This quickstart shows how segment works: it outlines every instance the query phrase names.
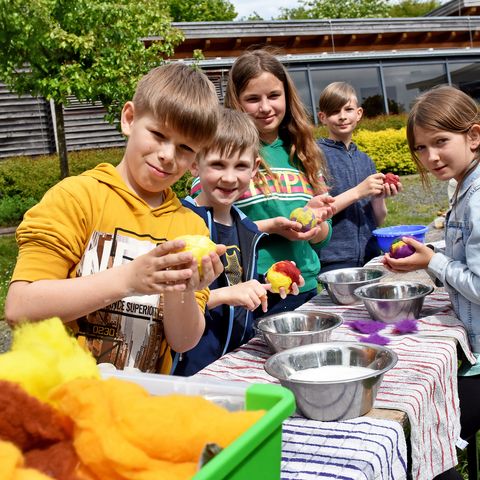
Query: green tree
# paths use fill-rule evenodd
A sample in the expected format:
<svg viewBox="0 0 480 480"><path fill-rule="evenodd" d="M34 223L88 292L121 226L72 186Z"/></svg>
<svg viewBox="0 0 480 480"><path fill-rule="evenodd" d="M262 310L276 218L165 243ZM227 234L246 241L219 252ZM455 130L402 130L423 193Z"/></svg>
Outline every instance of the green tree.
<svg viewBox="0 0 480 480"><path fill-rule="evenodd" d="M390 8L389 16L394 18L401 17L418 17L422 16L440 6L440 0L402 0L398 3L393 3Z"/></svg>
<svg viewBox="0 0 480 480"><path fill-rule="evenodd" d="M63 105L67 105L69 95L86 102L100 101L106 107L110 121L117 115L124 102L131 97L140 76L161 62L162 57L173 54L173 49L182 39L181 32L171 28L168 7L163 1L138 0L42 0L0 0L0 77L15 93L42 96L54 102L58 135L61 178L69 175L63 120ZM162 40L146 48L140 38L153 34Z"/></svg>
<svg viewBox="0 0 480 480"><path fill-rule="evenodd" d="M259 15L256 11L254 11L246 17L247 18L243 17L239 20L244 21L262 21L265 19Z"/></svg>
<svg viewBox="0 0 480 480"><path fill-rule="evenodd" d="M328 18L332 19L349 18L383 18L389 16L389 9L388 0L344 0L340 1L336 0L300 0L300 7L289 9L283 9L279 19L317 19Z"/></svg>
<svg viewBox="0 0 480 480"><path fill-rule="evenodd" d="M183 22L214 21L229 21L234 19L237 15L233 4L232 4L227 0L169 0L170 13L174 21Z"/></svg>

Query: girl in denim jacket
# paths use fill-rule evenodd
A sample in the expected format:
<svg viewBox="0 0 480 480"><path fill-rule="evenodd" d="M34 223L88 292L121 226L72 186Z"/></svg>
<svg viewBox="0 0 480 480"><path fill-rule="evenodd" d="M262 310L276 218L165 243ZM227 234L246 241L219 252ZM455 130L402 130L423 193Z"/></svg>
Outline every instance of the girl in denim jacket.
<svg viewBox="0 0 480 480"><path fill-rule="evenodd" d="M455 312L466 328L472 348L477 358L477 363L473 366L464 367L459 371L458 386L461 415L461 437L470 440L480 427L480 410L477 405L480 397L480 110L474 100L458 89L448 86L439 86L417 97L409 116L407 126L407 137L411 153L422 177L423 183L428 185L427 172L442 181L457 180L457 186L450 203L450 209L446 216L445 251L436 253L427 246L404 236L404 241L415 248L415 254L403 259L392 259L388 253L384 258L384 263L391 270L399 272L411 271L423 268L442 282L450 296ZM437 477L443 479L463 478L452 469Z"/></svg>

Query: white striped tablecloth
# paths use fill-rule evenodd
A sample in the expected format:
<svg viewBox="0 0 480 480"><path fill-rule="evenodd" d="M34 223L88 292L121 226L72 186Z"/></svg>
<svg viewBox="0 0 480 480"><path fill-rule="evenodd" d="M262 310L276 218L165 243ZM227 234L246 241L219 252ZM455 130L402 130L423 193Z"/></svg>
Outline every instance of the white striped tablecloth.
<svg viewBox="0 0 480 480"><path fill-rule="evenodd" d="M459 435L459 413L457 390L457 343L469 360L473 358L463 326L453 315L447 294L436 292L426 298L417 333L402 335L392 334L392 325L379 332L390 339L389 347L397 353L399 360L396 366L385 374L373 407L401 410L407 413L410 424L410 439L412 450L411 472L414 479L427 480L455 465L457 461L455 445ZM282 479L308 479L315 478L400 480L406 478L407 468L406 442L402 426L395 421L363 417L341 422L319 422L297 415L285 420L283 428ZM199 372L195 376L247 382L274 383L278 381L265 372L263 365L271 354L262 339L256 337L247 344L223 357ZM326 294L320 294L299 309L318 309L340 313L345 322L370 318L363 305L346 306L334 305ZM362 341L361 335L344 324L332 333L332 340Z"/></svg>

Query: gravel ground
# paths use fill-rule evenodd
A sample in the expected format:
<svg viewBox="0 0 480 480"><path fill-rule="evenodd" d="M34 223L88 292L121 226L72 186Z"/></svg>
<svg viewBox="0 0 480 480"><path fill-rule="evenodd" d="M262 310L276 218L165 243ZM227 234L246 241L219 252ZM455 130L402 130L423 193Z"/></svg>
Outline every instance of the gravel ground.
<svg viewBox="0 0 480 480"><path fill-rule="evenodd" d="M2 353L9 349L11 341L11 333L10 329L6 323L5 321L0 321L0 353Z"/></svg>

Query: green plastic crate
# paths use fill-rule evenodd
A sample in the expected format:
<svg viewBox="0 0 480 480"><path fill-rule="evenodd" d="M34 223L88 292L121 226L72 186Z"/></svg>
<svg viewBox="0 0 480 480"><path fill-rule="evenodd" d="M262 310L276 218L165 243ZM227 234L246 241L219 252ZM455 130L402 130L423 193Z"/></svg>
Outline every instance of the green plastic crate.
<svg viewBox="0 0 480 480"><path fill-rule="evenodd" d="M236 480L250 480L258 477L264 480L280 480L280 475L282 440L282 421L295 412L295 401L293 393L289 390L277 385L255 384L246 389L246 410L253 410L263 409L267 410L265 415L242 435L205 465L194 477L195 480L219 480L223 479Z"/></svg>
<svg viewBox="0 0 480 480"><path fill-rule="evenodd" d="M292 391L278 385L264 384L247 384L236 382L223 382L215 380L197 379L193 376L188 378L123 371L103 370L101 375L105 378L112 376L140 384L155 396L175 393L190 395L200 395L231 410L256 410L263 409L267 412L252 426L199 470L193 480L249 480L257 478L264 480L279 480L280 476L283 420L295 412L295 400Z"/></svg>

